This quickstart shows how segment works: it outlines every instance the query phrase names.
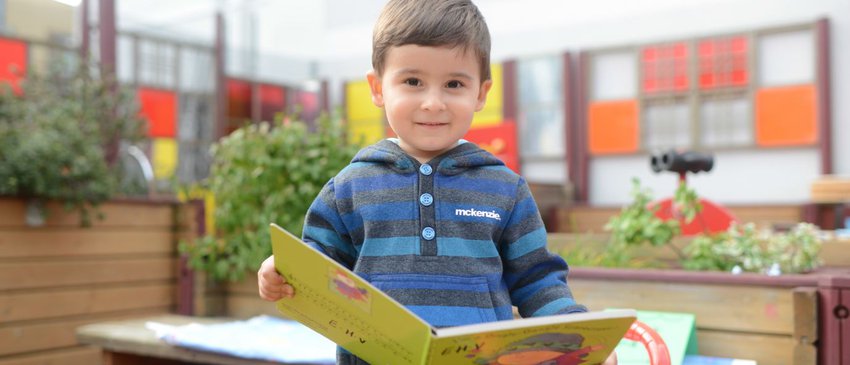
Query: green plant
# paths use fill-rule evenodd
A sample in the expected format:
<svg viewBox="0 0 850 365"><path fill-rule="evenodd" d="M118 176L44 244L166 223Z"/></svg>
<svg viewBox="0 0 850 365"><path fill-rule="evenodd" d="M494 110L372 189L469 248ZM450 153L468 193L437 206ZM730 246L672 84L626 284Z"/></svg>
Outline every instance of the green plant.
<svg viewBox="0 0 850 365"><path fill-rule="evenodd" d="M189 254L191 267L206 271L215 279L240 280L247 270L256 270L264 258L271 254L268 230L269 223L273 222L296 234L300 234L307 209L322 187L341 169L346 166L358 148L348 143L338 116L323 115L318 119L316 132L310 132L304 123L296 121L272 124L266 122L244 126L218 142L212 147L213 160L210 175L205 183L215 197L215 232L192 243L181 243L180 250Z"/></svg>
<svg viewBox="0 0 850 365"><path fill-rule="evenodd" d="M605 229L611 232L611 239L601 252L582 248L561 253L572 265L586 265L610 267L637 267L658 266L653 263L633 259L632 249L648 244L654 246L667 246L676 253L682 267L692 270L706 270L729 271L738 266L743 271L769 273L774 266L782 272L788 273L808 271L820 265L819 253L821 245L816 226L802 222L786 233L758 232L752 223L742 225L734 224L725 232L713 234L705 233L694 236L691 242L681 249L672 243L673 238L680 233L680 220L674 219L664 221L654 215L658 207L652 204L652 193L641 186L639 179L633 178L632 201L606 223ZM703 209L695 191L681 183L673 196L674 214L687 224Z"/></svg>
<svg viewBox="0 0 850 365"><path fill-rule="evenodd" d="M631 195L633 199L631 203L623 207L619 214L612 217L605 226L604 229L611 232L611 238L613 242L629 245L640 245L647 243L656 246L667 245L680 230L679 224L676 220L665 221L655 216L658 207L650 204L653 199L651 191L641 186L640 181L633 177Z"/></svg>
<svg viewBox="0 0 850 365"><path fill-rule="evenodd" d="M142 138L143 122L138 116L138 107L133 94L116 86L110 81L91 77L84 67L70 73L55 64L47 75L29 74L19 95L8 89L0 90L0 195L21 197L41 204L48 199L62 202L66 209L80 210L82 225L90 224L90 209L110 198L114 191L116 178L112 164L108 163L110 147L122 140L134 141Z"/></svg>
<svg viewBox="0 0 850 365"><path fill-rule="evenodd" d="M736 267L748 272L768 273L775 264L781 272L792 273L809 271L820 265L819 253L822 241L818 238L816 227L808 223L800 223L786 233L758 232L752 223L742 225L734 224L725 232L712 235L701 235L695 238L684 250L687 256L682 262L684 268L692 270L708 270L729 271Z"/></svg>

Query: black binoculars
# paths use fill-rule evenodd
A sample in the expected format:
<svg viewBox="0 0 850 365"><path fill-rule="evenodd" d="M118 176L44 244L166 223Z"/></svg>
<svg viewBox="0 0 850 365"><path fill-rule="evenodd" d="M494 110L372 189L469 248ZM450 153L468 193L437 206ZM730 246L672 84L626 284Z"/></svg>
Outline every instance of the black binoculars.
<svg viewBox="0 0 850 365"><path fill-rule="evenodd" d="M664 171L669 171L681 174L688 172L696 173L702 171L708 172L713 168L714 160L713 155L705 153L701 153L692 151L678 151L674 149L666 151L652 154L650 162L652 170L657 173Z"/></svg>

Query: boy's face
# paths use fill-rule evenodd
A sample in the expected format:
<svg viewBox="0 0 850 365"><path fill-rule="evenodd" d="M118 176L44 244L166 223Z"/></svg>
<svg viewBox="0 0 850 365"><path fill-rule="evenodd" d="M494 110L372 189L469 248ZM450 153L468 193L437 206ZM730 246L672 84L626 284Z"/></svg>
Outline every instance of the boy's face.
<svg viewBox="0 0 850 365"><path fill-rule="evenodd" d="M389 124L400 140L400 147L422 163L454 147L470 128L474 112L483 109L487 93L493 83L489 80L481 84L478 62L473 51L465 51L459 47L454 48L406 45L391 48L386 55L383 75L379 77L374 71L367 75L374 104L385 109Z"/></svg>

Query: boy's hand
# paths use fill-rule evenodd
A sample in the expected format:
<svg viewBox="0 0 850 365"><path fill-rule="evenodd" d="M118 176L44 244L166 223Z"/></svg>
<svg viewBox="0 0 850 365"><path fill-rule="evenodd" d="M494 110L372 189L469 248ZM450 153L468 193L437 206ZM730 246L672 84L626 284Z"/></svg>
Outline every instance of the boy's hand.
<svg viewBox="0 0 850 365"><path fill-rule="evenodd" d="M612 352L609 356L603 363L603 365L617 365L618 363L616 352Z"/></svg>
<svg viewBox="0 0 850 365"><path fill-rule="evenodd" d="M287 284L285 278L277 272L274 266L274 257L270 256L264 260L257 274L258 278L259 296L264 300L273 302L285 298L292 298L295 293L294 289L291 285Z"/></svg>

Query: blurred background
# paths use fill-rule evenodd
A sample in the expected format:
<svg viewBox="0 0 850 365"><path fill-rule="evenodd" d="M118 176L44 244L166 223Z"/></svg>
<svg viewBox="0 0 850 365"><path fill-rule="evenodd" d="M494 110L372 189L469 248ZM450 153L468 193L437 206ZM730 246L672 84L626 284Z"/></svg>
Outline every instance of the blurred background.
<svg viewBox="0 0 850 365"><path fill-rule="evenodd" d="M847 1L691 1L655 0L638 3L610 0L592 2L535 0L524 2L485 0L478 2L493 34L493 66L496 84L486 108L476 119L474 140L497 147L510 165L532 182L567 186L570 197L592 205L619 205L628 200L628 177L635 176L660 192L674 189L677 179L651 173L646 164L649 153L673 147L713 151L719 163L711 175L693 177L691 183L703 194L726 204L799 203L809 200L811 182L824 174L850 174L850 145L841 141L850 131L848 106L836 102L849 92L850 74L840 66L848 62L850 7ZM381 112L370 104L364 74L370 69L371 29L383 1L197 0L186 1L138 0L95 1L5 0L0 3L4 64L23 63L27 70L44 68L52 57L76 58L84 49L104 65L114 67L119 81L136 89L149 123L150 146L146 148L158 180L175 175L184 182L204 178L209 162L205 152L210 143L241 124L242 119L270 120L275 113L297 104L308 121L324 110L342 108L351 138L364 137L367 144L387 135ZM2 78L14 82L4 65Z"/></svg>

